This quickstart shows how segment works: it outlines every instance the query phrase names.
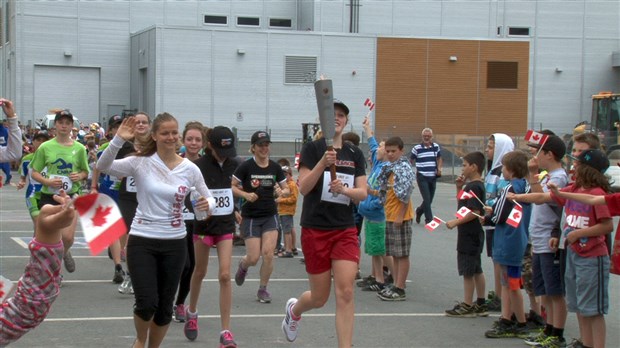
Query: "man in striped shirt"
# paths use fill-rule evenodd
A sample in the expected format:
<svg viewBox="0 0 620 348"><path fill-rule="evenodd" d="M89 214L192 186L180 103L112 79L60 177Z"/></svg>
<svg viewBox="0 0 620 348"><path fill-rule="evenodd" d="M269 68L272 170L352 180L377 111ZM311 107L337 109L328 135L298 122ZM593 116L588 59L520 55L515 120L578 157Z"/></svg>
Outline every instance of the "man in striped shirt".
<svg viewBox="0 0 620 348"><path fill-rule="evenodd" d="M435 194L436 184L437 178L441 176L442 160L439 144L432 142L433 136L432 128L424 128L422 132L422 143L415 145L411 151L410 159L412 164L416 166L416 180L423 200L420 206L416 208L416 223L420 223L421 217L424 214L425 223L430 223L433 219L431 204Z"/></svg>

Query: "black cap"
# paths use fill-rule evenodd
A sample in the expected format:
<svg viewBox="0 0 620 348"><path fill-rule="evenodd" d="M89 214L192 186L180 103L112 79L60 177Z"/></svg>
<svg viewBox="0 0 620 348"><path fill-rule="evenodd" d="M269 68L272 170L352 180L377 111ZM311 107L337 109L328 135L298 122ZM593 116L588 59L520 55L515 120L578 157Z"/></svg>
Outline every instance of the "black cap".
<svg viewBox="0 0 620 348"><path fill-rule="evenodd" d="M222 126L215 126L209 133L209 143L212 149L216 152L219 157L233 158L237 156L235 145L235 137L233 132L229 128Z"/></svg>
<svg viewBox="0 0 620 348"><path fill-rule="evenodd" d="M68 110L64 110L57 112L55 116L54 122L56 122L62 118L69 118L71 121L72 122L74 121L73 116Z"/></svg>
<svg viewBox="0 0 620 348"><path fill-rule="evenodd" d="M270 137L269 134L264 131L257 131L252 135L251 139L251 143L252 145L266 143L271 143Z"/></svg>
<svg viewBox="0 0 620 348"><path fill-rule="evenodd" d="M572 158L580 163L580 164L587 165L603 173L609 168L609 161L606 156L602 151L598 150L591 149L583 151L578 157L569 156Z"/></svg>
<svg viewBox="0 0 620 348"><path fill-rule="evenodd" d="M346 115L348 116L350 111L348 107L341 101L337 99L334 98L334 105L335 107L339 107L343 109Z"/></svg>
<svg viewBox="0 0 620 348"><path fill-rule="evenodd" d="M123 118L119 115L114 115L110 117L108 121L108 128L111 128L122 123Z"/></svg>
<svg viewBox="0 0 620 348"><path fill-rule="evenodd" d="M564 142L560 137L551 135L547 139L542 146L542 150L552 152L557 158L561 158L565 156L566 152L566 146ZM541 145L539 144L528 144L527 145L536 149L540 149Z"/></svg>

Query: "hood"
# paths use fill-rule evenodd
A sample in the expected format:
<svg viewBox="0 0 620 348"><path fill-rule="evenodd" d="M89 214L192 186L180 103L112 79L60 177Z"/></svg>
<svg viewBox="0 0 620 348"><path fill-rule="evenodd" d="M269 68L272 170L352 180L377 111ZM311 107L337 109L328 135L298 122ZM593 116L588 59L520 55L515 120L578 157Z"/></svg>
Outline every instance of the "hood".
<svg viewBox="0 0 620 348"><path fill-rule="evenodd" d="M501 166L501 162L504 155L509 152L514 150L514 144L511 138L505 134L501 133L494 133L493 136L495 140L494 156L492 162L491 170L497 167Z"/></svg>

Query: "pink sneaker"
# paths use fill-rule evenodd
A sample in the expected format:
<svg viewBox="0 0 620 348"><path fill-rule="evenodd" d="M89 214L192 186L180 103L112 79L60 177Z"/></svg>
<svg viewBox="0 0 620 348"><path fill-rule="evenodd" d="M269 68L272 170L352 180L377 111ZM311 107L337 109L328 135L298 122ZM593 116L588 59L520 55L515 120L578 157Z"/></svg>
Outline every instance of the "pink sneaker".
<svg viewBox="0 0 620 348"><path fill-rule="evenodd" d="M197 338L198 334L198 318L197 314L190 314L189 311L186 311L186 321L184 327L184 334L187 339L191 341L193 341Z"/></svg>
<svg viewBox="0 0 620 348"><path fill-rule="evenodd" d="M228 330L224 330L220 336L220 343L219 348L237 348L237 344L234 340L233 334Z"/></svg>
<svg viewBox="0 0 620 348"><path fill-rule="evenodd" d="M184 305L185 304L174 305L174 317L175 321L180 322L185 322L186 318L186 309Z"/></svg>

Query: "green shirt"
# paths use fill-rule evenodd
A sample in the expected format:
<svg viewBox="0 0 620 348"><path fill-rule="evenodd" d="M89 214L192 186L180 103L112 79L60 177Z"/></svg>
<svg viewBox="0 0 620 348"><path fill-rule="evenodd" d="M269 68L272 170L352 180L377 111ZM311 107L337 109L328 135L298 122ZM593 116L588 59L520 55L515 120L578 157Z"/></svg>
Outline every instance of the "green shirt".
<svg viewBox="0 0 620 348"><path fill-rule="evenodd" d="M89 172L87 153L86 148L75 140L72 145L66 146L59 144L55 138L45 142L38 148L30 165L35 171L40 172L47 166L47 178L51 179L59 176L63 181L63 187L69 195L78 192L81 186L81 182L71 182L68 176L72 173ZM57 190L48 187L44 185L41 192L48 194L52 194L57 193Z"/></svg>

